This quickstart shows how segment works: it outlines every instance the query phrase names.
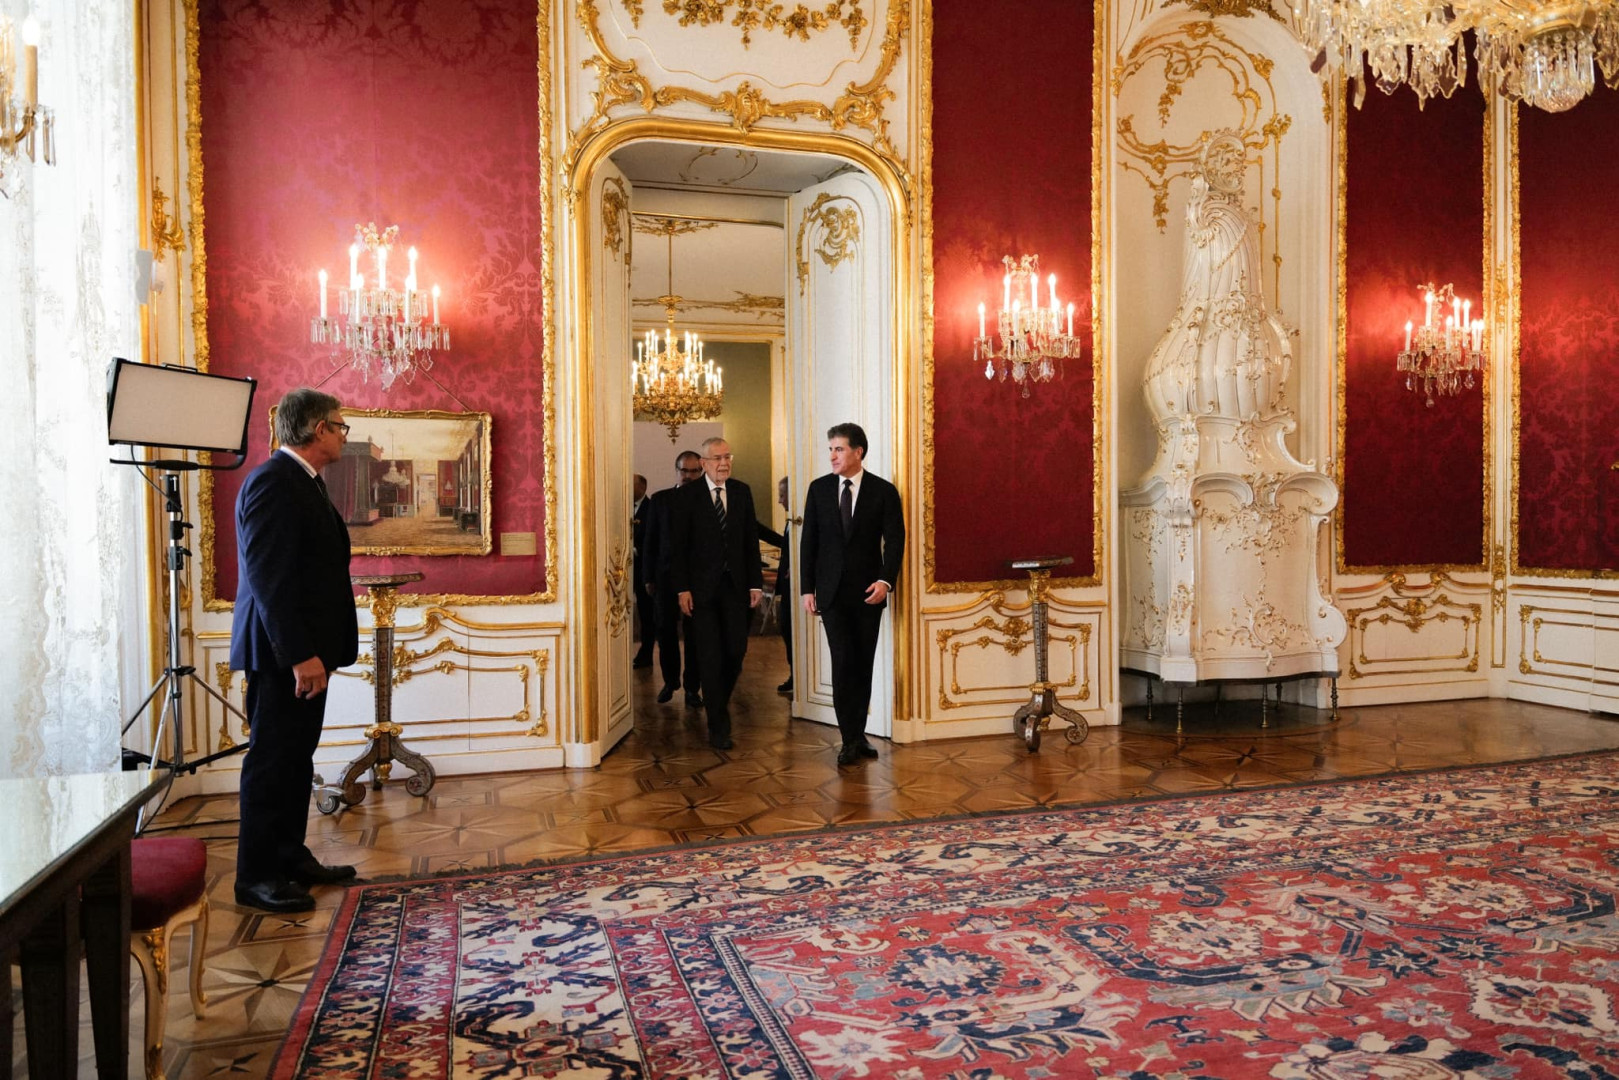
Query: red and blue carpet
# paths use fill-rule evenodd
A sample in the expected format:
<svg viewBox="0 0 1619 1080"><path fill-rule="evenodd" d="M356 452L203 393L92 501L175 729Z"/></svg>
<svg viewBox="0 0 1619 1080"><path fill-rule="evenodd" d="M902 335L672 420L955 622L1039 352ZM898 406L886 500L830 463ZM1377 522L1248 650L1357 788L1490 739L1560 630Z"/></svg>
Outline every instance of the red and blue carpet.
<svg viewBox="0 0 1619 1080"><path fill-rule="evenodd" d="M1619 1076L1619 920L1619 756L1592 757L1114 807L908 824L724 844L474 876L357 887L349 892L323 962L272 1073L282 1077L514 1078L574 1073L603 1078L1221 1078L1606 1078Z"/></svg>

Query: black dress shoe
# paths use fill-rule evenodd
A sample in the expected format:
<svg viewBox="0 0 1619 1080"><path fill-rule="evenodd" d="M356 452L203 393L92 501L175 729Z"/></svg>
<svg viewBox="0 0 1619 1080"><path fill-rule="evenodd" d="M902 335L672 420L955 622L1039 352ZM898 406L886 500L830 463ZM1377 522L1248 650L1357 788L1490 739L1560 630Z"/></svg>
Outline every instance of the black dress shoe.
<svg viewBox="0 0 1619 1080"><path fill-rule="evenodd" d="M853 744L843 744L837 756L837 765L842 766L855 764L861 756L858 746Z"/></svg>
<svg viewBox="0 0 1619 1080"><path fill-rule="evenodd" d="M656 699L657 703L661 704L668 703L672 698L676 688L669 684L664 684L657 695Z"/></svg>
<svg viewBox="0 0 1619 1080"><path fill-rule="evenodd" d="M292 913L313 910L315 903L313 897L305 890L287 879L273 879L268 881L235 884L235 897L238 904L275 913Z"/></svg>
<svg viewBox="0 0 1619 1080"><path fill-rule="evenodd" d="M862 757L874 759L879 757L878 750L867 742L863 741L854 745L858 753Z"/></svg>
<svg viewBox="0 0 1619 1080"><path fill-rule="evenodd" d="M688 707L697 708L703 707L704 703L703 699L699 693L689 692L685 694L685 703Z"/></svg>
<svg viewBox="0 0 1619 1080"><path fill-rule="evenodd" d="M648 668L653 665L651 656L642 657L638 656L633 660L632 667L636 669Z"/></svg>
<svg viewBox="0 0 1619 1080"><path fill-rule="evenodd" d="M337 884L351 880L356 877L356 868L351 865L339 865L327 866L312 858L304 861L289 869L287 875L293 882L303 885L314 885Z"/></svg>
<svg viewBox="0 0 1619 1080"><path fill-rule="evenodd" d="M790 677L782 683L776 688L778 693L789 694L793 692L793 679Z"/></svg>
<svg viewBox="0 0 1619 1080"><path fill-rule="evenodd" d="M734 742L729 736L722 736L720 737L710 737L709 744L712 748L720 750L729 750L734 748Z"/></svg>

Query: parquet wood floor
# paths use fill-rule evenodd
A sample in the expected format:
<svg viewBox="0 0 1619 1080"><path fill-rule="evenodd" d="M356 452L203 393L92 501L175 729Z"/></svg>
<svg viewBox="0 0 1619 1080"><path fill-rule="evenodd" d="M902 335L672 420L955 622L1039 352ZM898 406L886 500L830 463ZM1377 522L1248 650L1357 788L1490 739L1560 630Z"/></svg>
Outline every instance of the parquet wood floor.
<svg viewBox="0 0 1619 1080"><path fill-rule="evenodd" d="M724 753L707 748L701 710L654 704L655 670L637 670L636 730L594 770L441 778L427 798L411 798L397 782L336 817L311 812L310 844L325 862L354 862L363 877L427 875L655 847L898 820L1155 798L1516 760L1619 747L1619 722L1590 714L1499 700L1414 704L1345 710L1337 724L1312 711L1288 708L1261 731L1254 701L1189 711L1186 736L1174 735L1172 709L1160 705L1151 725L1134 709L1121 727L1093 729L1083 746L1071 747L1054 731L1035 755L1011 734L913 746L879 744L879 759L839 770L836 729L789 719L785 699L773 691L786 672L776 640L755 638L735 702L736 748ZM235 797L185 799L167 809L158 824L209 840L211 919L204 984L210 1002L206 1020L193 1020L185 993L187 940L181 935L175 952L164 1064L170 1078L263 1077L319 958L342 890L317 888L317 910L290 918L241 909L234 903ZM131 1031L138 1041L144 1011L136 973ZM94 1076L87 1029L81 1041L81 1076ZM19 1016L16 1076L26 1076Z"/></svg>

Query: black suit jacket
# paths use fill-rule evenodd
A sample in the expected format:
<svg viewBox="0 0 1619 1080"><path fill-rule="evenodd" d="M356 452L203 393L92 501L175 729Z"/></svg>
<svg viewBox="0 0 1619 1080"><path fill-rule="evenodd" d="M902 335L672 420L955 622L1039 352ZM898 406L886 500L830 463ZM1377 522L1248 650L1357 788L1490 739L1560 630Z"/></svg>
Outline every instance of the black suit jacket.
<svg viewBox="0 0 1619 1080"><path fill-rule="evenodd" d="M351 665L358 655L356 600L349 577L350 544L346 526L329 499L298 462L278 450L252 472L238 494L235 518L239 565L230 654L231 667L242 672L287 669L317 655L329 670Z"/></svg>
<svg viewBox="0 0 1619 1080"><path fill-rule="evenodd" d="M865 592L874 581L886 581L897 590L905 540L903 515L897 488L868 471L863 474L855 506L851 536L844 538L839 502L842 478L830 473L812 481L807 492L800 548L800 593L814 593L817 607L827 607L839 599L862 603Z"/></svg>
<svg viewBox="0 0 1619 1080"><path fill-rule="evenodd" d="M670 502L672 539L671 586L676 593L691 591L695 604L709 603L719 591L727 567L733 582L747 589L763 589L759 540L751 491L745 483L731 478L726 482L727 526L722 532L706 479L677 488Z"/></svg>
<svg viewBox="0 0 1619 1080"><path fill-rule="evenodd" d="M648 584L655 584L661 592L669 586L672 559L670 503L677 488L670 487L651 494L642 510L641 517L644 521L645 536L641 548L641 558L637 565L637 580L642 589Z"/></svg>

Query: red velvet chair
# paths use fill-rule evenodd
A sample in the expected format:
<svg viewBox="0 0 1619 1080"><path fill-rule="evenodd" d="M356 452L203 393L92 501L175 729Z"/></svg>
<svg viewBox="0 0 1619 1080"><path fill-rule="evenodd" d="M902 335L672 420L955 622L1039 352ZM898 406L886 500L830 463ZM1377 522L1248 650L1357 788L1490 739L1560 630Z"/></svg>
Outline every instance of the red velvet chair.
<svg viewBox="0 0 1619 1080"><path fill-rule="evenodd" d="M200 1019L206 1011L201 983L207 933L208 907L206 892L206 848L203 840L192 837L141 837L133 841L131 860L131 951L142 971L145 988L145 1072L148 1080L163 1080L162 1047L165 1028L171 935L176 928L190 924L190 995L194 1015Z"/></svg>

